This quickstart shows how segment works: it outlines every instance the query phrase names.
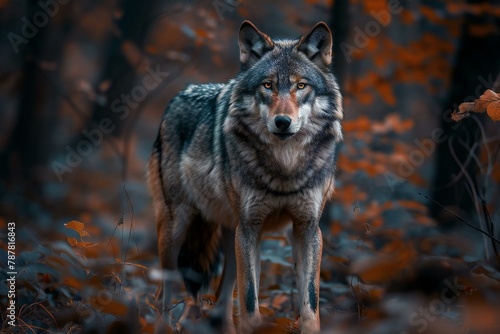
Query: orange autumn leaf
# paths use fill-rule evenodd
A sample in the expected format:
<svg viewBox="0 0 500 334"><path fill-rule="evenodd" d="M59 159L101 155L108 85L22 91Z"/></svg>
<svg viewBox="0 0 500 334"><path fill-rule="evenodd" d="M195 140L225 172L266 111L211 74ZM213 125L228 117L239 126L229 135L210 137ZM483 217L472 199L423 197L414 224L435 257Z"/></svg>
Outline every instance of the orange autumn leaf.
<svg viewBox="0 0 500 334"><path fill-rule="evenodd" d="M484 37L488 35L493 35L498 33L498 28L495 24L491 23L486 23L488 24L472 24L468 26L468 30L471 35L475 36Z"/></svg>
<svg viewBox="0 0 500 334"><path fill-rule="evenodd" d="M437 11L429 7L425 6L421 6L420 9L421 12L425 18L431 22L436 24L440 24L442 22L443 18L438 15Z"/></svg>
<svg viewBox="0 0 500 334"><path fill-rule="evenodd" d="M474 107L475 103L473 102L465 102L459 105L459 113L467 113L472 112L474 111Z"/></svg>
<svg viewBox="0 0 500 334"><path fill-rule="evenodd" d="M381 301L384 296L385 296L386 290L385 288L381 287L370 287L366 289L369 295L370 300L375 301Z"/></svg>
<svg viewBox="0 0 500 334"><path fill-rule="evenodd" d="M474 101L474 106L473 111L476 112L485 112L489 104L492 102L500 100L500 96L496 93L491 90L487 89L477 100Z"/></svg>
<svg viewBox="0 0 500 334"><path fill-rule="evenodd" d="M384 0L370 0L368 1L364 1L365 11L368 13L370 13L374 11L379 12L385 10L387 10L387 2Z"/></svg>
<svg viewBox="0 0 500 334"><path fill-rule="evenodd" d="M68 243L72 246L77 246L78 244L78 240L75 238L71 237L67 237Z"/></svg>
<svg viewBox="0 0 500 334"><path fill-rule="evenodd" d="M351 273L358 275L364 283L379 283L386 282L398 276L401 271L408 268L409 264L415 259L415 252L411 247L407 247L403 242L397 242L392 245L385 246L385 253L378 256L360 259L353 263L351 269Z"/></svg>
<svg viewBox="0 0 500 334"><path fill-rule="evenodd" d="M76 239L77 238L67 236L67 240L70 245L74 247L76 246L84 248L92 247L96 245L92 243L88 242L82 240L83 237L90 237L90 234L86 231L84 230L85 226L84 224L78 221L74 220L63 225L67 228L75 231L79 234L80 240Z"/></svg>
<svg viewBox="0 0 500 334"><path fill-rule="evenodd" d="M364 132L366 131L370 131L372 124L371 120L368 117L364 116L360 116L359 118L352 120L348 120L344 121L342 126L343 126L344 131L349 132L356 131L360 131Z"/></svg>
<svg viewBox="0 0 500 334"><path fill-rule="evenodd" d="M80 221L73 220L63 225L67 228L76 231L79 235L81 237L90 236L87 231L84 230L85 227L83 223L79 222Z"/></svg>
<svg viewBox="0 0 500 334"><path fill-rule="evenodd" d="M146 60L145 55L144 55L142 50L133 42L128 40L126 40L122 43L121 48L121 50L123 54L123 55L127 61L132 67L137 68L142 62Z"/></svg>
<svg viewBox="0 0 500 334"><path fill-rule="evenodd" d="M382 226L384 223L384 219L381 217L376 217L371 223L371 227L373 228L377 228Z"/></svg>
<svg viewBox="0 0 500 334"><path fill-rule="evenodd" d="M419 212L424 213L427 211L427 207L423 204L417 201L407 200L400 200L396 202L398 203L397 204L406 209Z"/></svg>
<svg viewBox="0 0 500 334"><path fill-rule="evenodd" d="M196 29L195 32L196 35L201 38L208 38L209 36L206 30L202 29Z"/></svg>
<svg viewBox="0 0 500 334"><path fill-rule="evenodd" d="M331 235L337 236L343 229L344 228L341 224L333 222L330 227L330 231ZM500 173L498 173L499 174L500 176ZM500 177L499 178L500 180Z"/></svg>
<svg viewBox="0 0 500 334"><path fill-rule="evenodd" d="M276 333L292 332L294 333L299 331L298 328L298 322L295 320L288 318L284 317L274 318L274 323L279 326L278 327L270 329L271 328L266 328L266 333L271 333L269 334ZM285 329L289 329L286 332Z"/></svg>
<svg viewBox="0 0 500 334"><path fill-rule="evenodd" d="M287 300L288 302L289 297L285 295L281 294L279 295L277 295L272 301L272 306L276 309L281 309L284 307L282 306Z"/></svg>
<svg viewBox="0 0 500 334"><path fill-rule="evenodd" d="M463 119L464 118L468 117L473 110L474 108L474 102L465 102L461 104L460 104L458 108L458 112L456 111L452 112L450 116L453 121L457 122Z"/></svg>
<svg viewBox="0 0 500 334"><path fill-rule="evenodd" d="M243 6L237 6L237 8L236 10L241 17L248 17L250 16L250 12L249 9ZM319 3L319 0L318 1Z"/></svg>
<svg viewBox="0 0 500 334"><path fill-rule="evenodd" d="M373 132L383 134L393 131L397 133L404 133L408 131L412 128L414 124L413 120L409 119L403 120L398 113L392 113L387 115L383 121L379 122L373 122L372 129Z"/></svg>
<svg viewBox="0 0 500 334"><path fill-rule="evenodd" d="M492 120L496 121L500 121L500 95L488 89L477 99L473 102L465 102L459 105L458 111L453 112L451 115L452 120L459 121L464 118L469 116L471 112L481 113L486 111L488 115Z"/></svg>
<svg viewBox="0 0 500 334"><path fill-rule="evenodd" d="M75 289L78 290L82 288L83 282L80 280L74 277L63 277L63 284L70 287Z"/></svg>
<svg viewBox="0 0 500 334"><path fill-rule="evenodd" d="M406 24L413 24L415 21L415 19L411 11L404 9L401 13L400 18L401 16L401 21Z"/></svg>
<svg viewBox="0 0 500 334"><path fill-rule="evenodd" d="M480 333L484 333L491 332L491 328L498 328L498 315L499 310L497 305L493 305L486 303L481 303L478 301L469 301L466 305L464 316L465 320L470 324L469 328L475 332Z"/></svg>
<svg viewBox="0 0 500 334"><path fill-rule="evenodd" d="M260 305L259 308L260 313L265 316L271 317L274 316L275 311L269 307L262 305Z"/></svg>
<svg viewBox="0 0 500 334"><path fill-rule="evenodd" d="M391 105L395 105L396 103L396 99L394 95L392 86L387 82L380 82L376 87L380 95L386 104Z"/></svg>
<svg viewBox="0 0 500 334"><path fill-rule="evenodd" d="M373 258L367 259L354 263L351 272L359 276L363 282L368 283L382 283L387 281L393 278L398 275L401 270L409 264L406 262L400 261L396 258L387 256L383 258L380 257L375 259Z"/></svg>
<svg viewBox="0 0 500 334"><path fill-rule="evenodd" d="M499 100L489 104L487 108L487 113L490 118L495 121L500 121L500 100Z"/></svg>
<svg viewBox="0 0 500 334"><path fill-rule="evenodd" d="M107 295L103 293L104 297L90 298L90 302L93 307L102 311L102 312L116 316L125 316L128 310L128 306L120 301L113 299L111 294Z"/></svg>
<svg viewBox="0 0 500 334"><path fill-rule="evenodd" d="M67 237L68 242L71 246L75 247L76 246L83 248L87 248L96 246L97 244L84 241L79 241L75 238L69 237Z"/></svg>

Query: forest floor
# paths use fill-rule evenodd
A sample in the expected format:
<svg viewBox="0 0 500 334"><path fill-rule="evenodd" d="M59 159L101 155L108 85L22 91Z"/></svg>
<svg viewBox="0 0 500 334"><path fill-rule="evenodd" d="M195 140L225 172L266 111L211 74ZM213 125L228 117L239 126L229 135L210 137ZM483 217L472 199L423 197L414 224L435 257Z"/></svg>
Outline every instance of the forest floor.
<svg viewBox="0 0 500 334"><path fill-rule="evenodd" d="M416 201L401 200L347 207L351 219L322 222L324 245L321 274L320 306L322 330L329 333L500 333L500 273L494 260L486 261L481 249L485 241L480 233L465 224L445 228L438 226L427 215L427 207ZM15 286L16 298L15 327L9 326L8 294L10 288L7 271L1 271L2 333L153 333L156 326L161 329L159 288L161 274L155 247L145 243L142 235L131 227L132 221L122 217L110 234L91 222L68 221L63 232L31 231L28 237L21 232L23 226L15 226L21 236L15 250ZM261 282L259 295L261 312L266 321L261 333L298 333L298 306L290 246L283 235L274 234L263 237ZM208 315L215 302L214 292L218 283L216 279L201 299L206 317L195 324L195 332L208 327ZM179 318L184 304L191 300L179 281L175 302L170 312L174 320ZM8 245L3 243L0 249L1 265L7 267ZM337 193L337 201L348 201L349 187ZM8 222L2 219L0 226L1 231L10 230ZM234 314L237 323L237 309L235 301Z"/></svg>

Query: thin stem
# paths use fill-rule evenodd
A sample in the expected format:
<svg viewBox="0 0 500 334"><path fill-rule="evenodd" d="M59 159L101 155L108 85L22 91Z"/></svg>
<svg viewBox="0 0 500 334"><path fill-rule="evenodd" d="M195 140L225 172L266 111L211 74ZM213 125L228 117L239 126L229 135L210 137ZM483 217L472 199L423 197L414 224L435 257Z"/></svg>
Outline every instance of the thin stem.
<svg viewBox="0 0 500 334"><path fill-rule="evenodd" d="M459 220L463 222L470 227L474 229L488 237L492 240L499 244L500 244L500 240L497 239L493 236L489 234L481 229L476 227L464 219L448 209L433 199L419 192L418 193L418 194L429 200L441 207L441 208L455 217Z"/></svg>

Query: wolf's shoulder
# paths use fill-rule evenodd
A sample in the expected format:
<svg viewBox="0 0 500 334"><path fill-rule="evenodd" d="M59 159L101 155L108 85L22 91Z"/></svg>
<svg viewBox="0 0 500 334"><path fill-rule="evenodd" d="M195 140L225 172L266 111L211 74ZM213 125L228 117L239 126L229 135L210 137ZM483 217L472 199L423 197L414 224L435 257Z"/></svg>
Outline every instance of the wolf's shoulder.
<svg viewBox="0 0 500 334"><path fill-rule="evenodd" d="M213 118L217 107L218 99L227 84L222 84L209 83L205 84L191 84L181 91L171 100L164 113L164 118L169 120L174 125L180 122L180 123L187 122L187 123L202 119Z"/></svg>
<svg viewBox="0 0 500 334"><path fill-rule="evenodd" d="M177 96L179 99L184 99L192 101L198 101L202 102L216 98L225 86L227 84L217 83L207 83L205 84L191 84L187 86L184 90L180 92Z"/></svg>
<svg viewBox="0 0 500 334"><path fill-rule="evenodd" d="M195 112L199 109L205 110L215 104L218 96L226 84L220 84L209 83L205 84L191 84L177 94L171 101L165 113L176 113L180 109L189 109L193 112Z"/></svg>

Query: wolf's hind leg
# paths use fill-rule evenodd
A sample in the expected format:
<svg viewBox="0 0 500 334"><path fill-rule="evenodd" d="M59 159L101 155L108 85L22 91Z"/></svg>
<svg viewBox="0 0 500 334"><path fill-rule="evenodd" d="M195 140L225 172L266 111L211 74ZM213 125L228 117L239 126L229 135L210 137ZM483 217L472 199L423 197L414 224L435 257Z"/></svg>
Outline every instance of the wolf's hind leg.
<svg viewBox="0 0 500 334"><path fill-rule="evenodd" d="M166 322L170 326L172 322L172 316L169 311L171 305L173 285L180 283L180 274L178 270L178 259L180 251L186 239L187 232L190 222L188 218L189 214L182 205L177 207L170 206L164 210L165 215L160 217L158 223L158 245L160 256L160 261L163 272L162 275L163 286L162 309Z"/></svg>
<svg viewBox="0 0 500 334"><path fill-rule="evenodd" d="M222 276L216 294L217 302L213 312L212 310L211 323L212 327L221 329L225 333L236 333L233 321L233 294L236 277L235 237L235 230L230 228L222 227L222 244L224 255L224 264Z"/></svg>

